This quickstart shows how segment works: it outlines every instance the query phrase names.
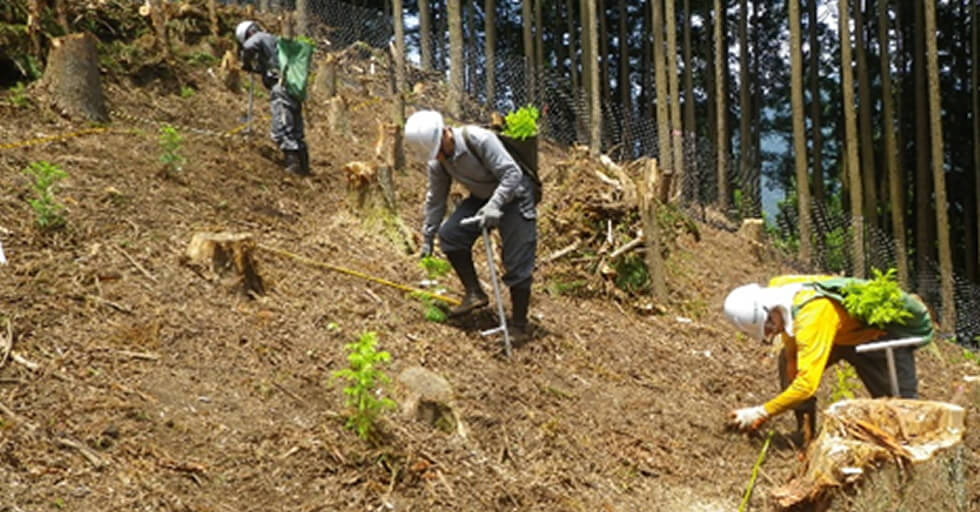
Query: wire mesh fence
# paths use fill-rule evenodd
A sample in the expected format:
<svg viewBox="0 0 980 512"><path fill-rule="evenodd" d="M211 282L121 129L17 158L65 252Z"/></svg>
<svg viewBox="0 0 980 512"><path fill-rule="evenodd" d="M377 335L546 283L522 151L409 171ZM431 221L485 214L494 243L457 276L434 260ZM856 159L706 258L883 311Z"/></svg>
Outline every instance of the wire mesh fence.
<svg viewBox="0 0 980 512"><path fill-rule="evenodd" d="M463 105L463 121L481 121L488 110L506 112L530 103L542 110L541 131L549 140L568 145L589 143L590 110L582 84L573 84L563 69L548 65L530 71L523 56L497 44L493 64L493 98L488 97L488 73L483 34L471 24L465 33L464 86L467 97ZM730 206L720 214L732 221L722 224L730 229L740 217L765 215L771 243L784 248L785 259L801 272L855 273L851 244L854 226L864 229L866 270L896 267L895 241L887 232L862 222L857 224L846 212L823 205L813 205L811 216L814 235L811 261L807 264L794 260L799 238L799 221L795 206L779 208L765 203L762 176L757 168L739 169L736 148L731 145L725 171ZM380 49L386 47L394 35L392 15L379 10L357 6L338 0L311 0L310 31L329 40L331 50L339 50L358 41ZM653 108L603 101L601 105L601 150L617 161L660 157L658 128ZM704 212L718 204L719 174L713 140L687 133L680 139L684 145L682 171L678 185L680 206L694 216L709 220ZM958 342L975 344L980 331L980 288L963 276L954 276L956 326L943 326L946 335L956 335ZM932 260L918 269L911 265L909 287L933 307L938 319L942 314L940 267ZM444 12L434 13L431 52L435 74L448 81L449 55L448 30ZM406 16L406 60L416 68L420 60L420 37L416 18ZM652 78L633 75L631 87L652 85ZM281 2L284 9L294 9L295 2ZM408 73L420 80L432 73ZM418 105L414 107L442 109L443 105Z"/></svg>

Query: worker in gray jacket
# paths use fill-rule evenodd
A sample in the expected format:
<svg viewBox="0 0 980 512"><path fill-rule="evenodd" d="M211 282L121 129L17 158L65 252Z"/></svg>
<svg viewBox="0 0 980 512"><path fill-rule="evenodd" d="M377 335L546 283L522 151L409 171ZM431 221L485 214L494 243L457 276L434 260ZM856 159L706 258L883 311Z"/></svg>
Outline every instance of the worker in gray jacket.
<svg viewBox="0 0 980 512"><path fill-rule="evenodd" d="M432 255L434 238L438 232L440 247L462 282L465 292L462 304L449 312L454 317L487 305L489 301L478 280L472 258L472 248L483 227L479 225L461 225L460 221L468 217L479 216L486 227L498 227L502 241L502 260L506 271L501 279L509 286L512 303L512 318L508 325L512 339L518 344L530 338L527 317L537 241L536 210L531 180L523 172L493 132L474 125L454 128L445 126L442 115L434 111L418 111L406 120L404 140L407 152L416 159L427 163L428 186L424 209L422 257ZM450 187L454 179L469 189L470 196L461 202L443 223Z"/></svg>
<svg viewBox="0 0 980 512"><path fill-rule="evenodd" d="M304 134L301 102L289 95L284 84L280 82L280 67L278 53L278 37L262 30L255 21L242 21L237 26L235 32L236 38L241 46L241 58L244 70L259 74L262 78L262 83L269 91L271 117L271 137L283 152L286 171L302 175L309 175L309 157Z"/></svg>

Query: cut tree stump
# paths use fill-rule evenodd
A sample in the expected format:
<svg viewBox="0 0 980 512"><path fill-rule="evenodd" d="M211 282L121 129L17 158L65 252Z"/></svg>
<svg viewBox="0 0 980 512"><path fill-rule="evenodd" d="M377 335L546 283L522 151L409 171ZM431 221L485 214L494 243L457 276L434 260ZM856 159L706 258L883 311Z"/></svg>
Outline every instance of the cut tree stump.
<svg viewBox="0 0 980 512"><path fill-rule="evenodd" d="M109 118L99 71L99 64L95 37L87 33L77 33L53 39L46 69L41 83L50 95L55 105L65 114L71 117L80 115L91 121L100 122L107 122Z"/></svg>
<svg viewBox="0 0 980 512"><path fill-rule="evenodd" d="M203 269L207 277L230 278L233 285L241 285L246 293L265 294L265 286L258 269L254 255L256 243L250 234L217 233L200 232L193 235L186 251L186 263Z"/></svg>
<svg viewBox="0 0 980 512"><path fill-rule="evenodd" d="M951 403L898 399L862 399L837 402L826 410L820 435L810 445L807 451L807 465L802 475L772 492L779 510L813 511L888 512L892 511L921 512L940 510L955 512L966 512L965 466L962 440L965 430L965 409Z"/></svg>

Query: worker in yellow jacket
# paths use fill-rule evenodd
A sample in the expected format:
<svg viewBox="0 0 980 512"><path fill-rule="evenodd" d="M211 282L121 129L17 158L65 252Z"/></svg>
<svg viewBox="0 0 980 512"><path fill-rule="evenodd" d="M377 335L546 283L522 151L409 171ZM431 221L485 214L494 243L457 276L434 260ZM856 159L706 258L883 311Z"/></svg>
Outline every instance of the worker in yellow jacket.
<svg viewBox="0 0 980 512"><path fill-rule="evenodd" d="M898 326L879 328L866 324L844 308L841 291L846 284L861 280L822 275L785 275L772 278L768 287L751 284L738 287L729 294L724 303L725 316L741 330L761 342L780 334L783 346L779 359L781 393L764 404L731 411L728 424L740 430L755 430L772 417L790 409L796 412L798 428L804 429L803 418L808 418L809 433L814 433L816 405L815 395L825 368L843 359L852 365L873 398L891 395L885 351L857 352L854 346L871 341L909 337L921 337L926 344L934 334L930 312L918 297L903 292L904 308L912 314ZM893 349L900 396L904 398L918 398L914 351L920 345Z"/></svg>

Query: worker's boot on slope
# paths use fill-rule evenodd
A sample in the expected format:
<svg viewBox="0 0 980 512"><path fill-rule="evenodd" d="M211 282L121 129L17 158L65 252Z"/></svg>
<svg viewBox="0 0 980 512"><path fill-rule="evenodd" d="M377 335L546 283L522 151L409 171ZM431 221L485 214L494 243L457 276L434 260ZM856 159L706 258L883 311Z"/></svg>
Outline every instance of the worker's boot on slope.
<svg viewBox="0 0 980 512"><path fill-rule="evenodd" d="M308 148L304 144L299 151L300 165L301 175L310 175L311 173L309 154Z"/></svg>
<svg viewBox="0 0 980 512"><path fill-rule="evenodd" d="M447 258L464 286L465 294L462 304L454 308L450 309L449 315L452 317L463 315L478 308L486 306L489 302L488 297L481 287L473 263L471 251L454 251L446 253Z"/></svg>
<svg viewBox="0 0 980 512"><path fill-rule="evenodd" d="M284 150L284 162L285 170L293 174L301 175L306 174L303 172L301 156L299 150Z"/></svg>
<svg viewBox="0 0 980 512"><path fill-rule="evenodd" d="M510 288L510 292L512 304L512 318L508 325L508 329L509 335L514 346L519 346L529 341L532 337L531 327L527 318L531 289L531 283L529 279Z"/></svg>

